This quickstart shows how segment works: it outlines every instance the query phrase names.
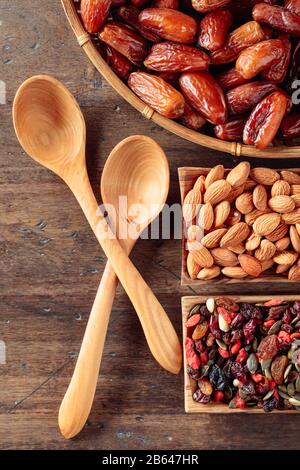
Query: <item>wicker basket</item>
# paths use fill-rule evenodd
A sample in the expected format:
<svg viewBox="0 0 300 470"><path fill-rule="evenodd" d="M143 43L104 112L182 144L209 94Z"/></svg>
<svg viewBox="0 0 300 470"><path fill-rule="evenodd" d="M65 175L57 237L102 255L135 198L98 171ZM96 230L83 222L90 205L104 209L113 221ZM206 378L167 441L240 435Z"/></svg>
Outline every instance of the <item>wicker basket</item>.
<svg viewBox="0 0 300 470"><path fill-rule="evenodd" d="M200 145L220 151L229 153L237 157L243 156L265 158L263 157L282 158L295 158L300 157L300 146L294 147L288 147L283 145L271 147L261 151L252 146L247 146L237 142L227 142L200 133L189 129L178 123L160 115L149 107L132 92L126 84L122 82L106 63L97 49L92 36L85 32L78 12L80 8L80 0L61 0L67 17L79 44L97 69L108 82L121 96L141 113L145 117L153 121L173 133L185 139Z"/></svg>

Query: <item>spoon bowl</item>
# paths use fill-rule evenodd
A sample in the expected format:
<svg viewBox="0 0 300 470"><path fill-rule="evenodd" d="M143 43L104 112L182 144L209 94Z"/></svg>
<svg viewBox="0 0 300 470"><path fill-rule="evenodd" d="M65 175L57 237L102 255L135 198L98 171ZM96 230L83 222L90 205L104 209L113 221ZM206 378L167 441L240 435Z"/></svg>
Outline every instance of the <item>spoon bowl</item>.
<svg viewBox="0 0 300 470"><path fill-rule="evenodd" d="M36 161L63 177L62 169L80 158L84 158L84 151L86 135L86 128L82 113L74 97L62 83L50 76L40 75L26 80L19 89L14 100L13 113L14 124L17 136L24 150Z"/></svg>

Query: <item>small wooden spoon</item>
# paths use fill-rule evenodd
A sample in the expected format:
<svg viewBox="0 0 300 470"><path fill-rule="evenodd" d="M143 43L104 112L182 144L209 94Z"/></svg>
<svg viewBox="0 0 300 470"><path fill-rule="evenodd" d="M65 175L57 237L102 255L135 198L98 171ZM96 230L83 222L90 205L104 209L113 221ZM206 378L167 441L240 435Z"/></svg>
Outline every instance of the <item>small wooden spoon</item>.
<svg viewBox="0 0 300 470"><path fill-rule="evenodd" d="M116 217L116 230L119 235L119 219L122 225L121 235L127 233L130 228L135 238L121 238L120 243L124 249L129 254L141 232L153 221L162 209L167 197L169 186L169 169L166 157L162 149L151 138L140 136L132 136L119 143L113 150L107 160L104 167L101 180L101 189L103 202L109 212L109 205L114 208ZM83 428L91 409L96 389L107 329L118 280L109 261L105 269L90 316L72 378L61 405L59 413L59 426L65 438L74 437ZM138 203L142 204L146 210L145 217L140 213L141 224L128 223L128 210ZM127 199L119 200L120 196ZM93 361L89 361L92 356Z"/></svg>
<svg viewBox="0 0 300 470"><path fill-rule="evenodd" d="M49 76L37 76L29 79L20 87L16 95L13 106L13 117L15 130L20 143L26 152L35 160L60 176L73 192L114 270L132 302L141 322L148 344L153 355L162 367L174 373L178 373L181 367L181 346L176 333L167 315L153 293L132 263L118 241L114 236L99 209L90 184L87 172L85 156L86 130L84 119L78 104L73 96L62 83ZM89 357L91 363L94 358Z"/></svg>

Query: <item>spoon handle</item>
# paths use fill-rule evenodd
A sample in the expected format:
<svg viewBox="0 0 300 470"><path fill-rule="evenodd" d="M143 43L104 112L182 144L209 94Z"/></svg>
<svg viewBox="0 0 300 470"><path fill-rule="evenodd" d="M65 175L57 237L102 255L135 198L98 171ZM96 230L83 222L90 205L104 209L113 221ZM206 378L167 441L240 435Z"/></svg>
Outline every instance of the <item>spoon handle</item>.
<svg viewBox="0 0 300 470"><path fill-rule="evenodd" d="M118 280L109 262L107 262L94 302L87 325L79 354L71 380L60 407L58 421L61 432L65 438L71 438L78 434L85 424L90 412L94 398L102 357L108 324L118 282Z"/></svg>

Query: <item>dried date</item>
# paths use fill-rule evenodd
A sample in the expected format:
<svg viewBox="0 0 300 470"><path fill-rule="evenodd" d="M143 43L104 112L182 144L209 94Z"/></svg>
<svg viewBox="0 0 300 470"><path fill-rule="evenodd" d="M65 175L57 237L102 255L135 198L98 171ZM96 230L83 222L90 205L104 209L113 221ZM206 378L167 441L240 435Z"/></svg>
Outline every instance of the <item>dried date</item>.
<svg viewBox="0 0 300 470"><path fill-rule="evenodd" d="M232 118L228 120L225 124L222 124L215 126L214 131L215 135L220 139L228 141L238 141L242 139L243 131L245 125L248 117L235 117L237 118Z"/></svg>
<svg viewBox="0 0 300 470"><path fill-rule="evenodd" d="M300 16L279 5L269 5L264 3L260 3L253 8L253 18L260 23L266 24L277 30L298 36L300 35Z"/></svg>
<svg viewBox="0 0 300 470"><path fill-rule="evenodd" d="M211 11L216 9L222 7L227 4L232 0L191 0L192 6L195 10L201 13L203 13Z"/></svg>
<svg viewBox="0 0 300 470"><path fill-rule="evenodd" d="M182 124L191 129L198 130L203 127L203 126L206 122L205 118L199 113L195 110L187 103L185 103L184 111L183 115L179 118L179 120Z"/></svg>
<svg viewBox="0 0 300 470"><path fill-rule="evenodd" d="M243 84L247 82L247 78L246 80L239 72L238 73L235 67L234 67L222 72L216 76L216 78L222 89L225 91L229 90Z"/></svg>
<svg viewBox="0 0 300 470"><path fill-rule="evenodd" d="M197 30L197 24L195 19L179 11L168 8L147 8L140 13L139 18L140 23L161 37L168 40L185 44L189 44L195 41Z"/></svg>
<svg viewBox="0 0 300 470"><path fill-rule="evenodd" d="M201 47L210 51L215 51L222 48L224 46L227 36L229 28L233 25L233 18L231 12L227 9L223 8L225 9L215 10L205 15L203 19L201 20L199 28L198 45Z"/></svg>
<svg viewBox="0 0 300 470"><path fill-rule="evenodd" d="M229 114L242 114L251 111L257 103L259 103L263 98L277 89L277 85L261 80L256 81L252 82L241 85L227 92L226 98Z"/></svg>
<svg viewBox="0 0 300 470"><path fill-rule="evenodd" d="M123 79L127 79L134 68L133 64L124 56L114 49L108 45L103 43L101 46L107 63L118 76Z"/></svg>
<svg viewBox="0 0 300 470"><path fill-rule="evenodd" d="M300 115L298 112L297 114L293 114L286 116L283 120L281 124L281 133L283 138L287 139L291 139L300 137Z"/></svg>
<svg viewBox="0 0 300 470"><path fill-rule="evenodd" d="M112 3L111 0L81 0L81 14L83 23L86 31L92 34L98 33L106 20L109 14L110 8Z"/></svg>
<svg viewBox="0 0 300 470"><path fill-rule="evenodd" d="M126 6L122 6L117 10L117 14L119 18L139 32L143 37L152 42L159 42L160 40L159 36L153 33L139 23L139 18L140 10L133 6L130 5Z"/></svg>

